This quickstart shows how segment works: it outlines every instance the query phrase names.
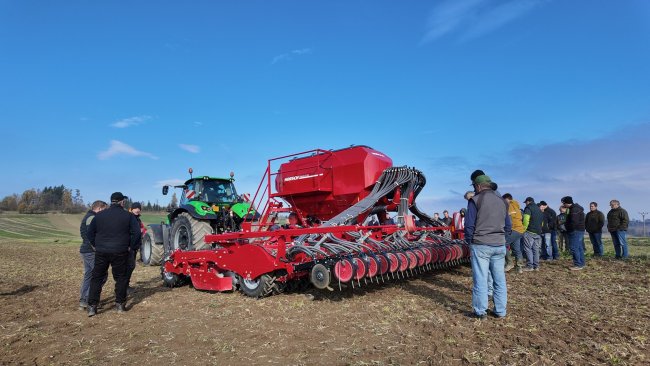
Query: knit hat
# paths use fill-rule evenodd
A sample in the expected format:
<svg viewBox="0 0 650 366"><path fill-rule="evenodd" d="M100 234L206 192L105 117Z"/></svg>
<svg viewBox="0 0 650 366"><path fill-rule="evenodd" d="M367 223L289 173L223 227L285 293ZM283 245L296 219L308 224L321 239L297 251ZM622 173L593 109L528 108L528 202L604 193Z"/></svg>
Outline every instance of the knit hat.
<svg viewBox="0 0 650 366"><path fill-rule="evenodd" d="M135 202L131 205L131 209L142 209L141 203L139 202Z"/></svg>
<svg viewBox="0 0 650 366"><path fill-rule="evenodd" d="M573 204L573 200L571 196L566 196L562 198L561 201L564 204Z"/></svg>
<svg viewBox="0 0 650 366"><path fill-rule="evenodd" d="M485 173L481 170L476 170L471 174L470 179L473 183L474 181L477 177L481 175L485 175Z"/></svg>
<svg viewBox="0 0 650 366"><path fill-rule="evenodd" d="M473 184L492 183L490 177L484 174L478 176L473 180Z"/></svg>

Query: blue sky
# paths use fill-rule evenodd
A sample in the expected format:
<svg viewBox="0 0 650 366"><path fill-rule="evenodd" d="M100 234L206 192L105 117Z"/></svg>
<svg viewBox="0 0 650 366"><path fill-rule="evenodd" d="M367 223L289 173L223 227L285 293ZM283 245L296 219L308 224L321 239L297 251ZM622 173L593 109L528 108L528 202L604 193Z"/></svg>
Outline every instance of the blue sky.
<svg viewBox="0 0 650 366"><path fill-rule="evenodd" d="M395 165L415 166L425 173L428 183L418 202L427 211L457 210L464 205L462 197L474 169L483 168L500 186L521 201L528 195L557 207L562 196L571 195L584 206L596 199L605 211L609 200L616 197L634 218L640 210L648 211L650 107L650 2L642 0L605 1L495 0L397 1L198 1L181 3L173 1L71 1L49 2L0 0L0 122L2 126L0 197L34 188L60 184L81 190L85 200L106 199L117 189L137 200L169 202L159 191L162 184L186 179L190 165L197 174L224 175L234 170L240 192L254 192L269 158L316 148L335 149L355 144L371 146L393 158Z"/></svg>

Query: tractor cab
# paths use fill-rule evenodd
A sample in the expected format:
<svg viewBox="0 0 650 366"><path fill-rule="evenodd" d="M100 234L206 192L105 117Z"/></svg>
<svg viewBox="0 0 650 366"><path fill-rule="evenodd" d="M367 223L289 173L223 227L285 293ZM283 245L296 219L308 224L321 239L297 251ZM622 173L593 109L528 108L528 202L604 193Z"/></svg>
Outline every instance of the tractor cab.
<svg viewBox="0 0 650 366"><path fill-rule="evenodd" d="M192 201L199 201L204 202L210 205L225 206L230 206L240 201L233 182L231 179L226 179L204 176L190 179L180 186L175 187L184 189L180 201L181 205L187 204Z"/></svg>

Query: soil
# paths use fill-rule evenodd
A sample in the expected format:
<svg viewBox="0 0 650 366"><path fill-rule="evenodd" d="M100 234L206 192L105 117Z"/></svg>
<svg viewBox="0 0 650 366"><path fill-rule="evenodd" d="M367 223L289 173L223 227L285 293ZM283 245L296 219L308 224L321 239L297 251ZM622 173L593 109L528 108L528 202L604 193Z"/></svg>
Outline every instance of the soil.
<svg viewBox="0 0 650 366"><path fill-rule="evenodd" d="M611 259L589 260L587 269L571 273L569 259L543 264L541 271L520 274L508 273L508 316L504 319L477 320L468 316L471 309L471 268L464 266L419 275L409 279L333 292L311 289L301 293L291 293L255 300L236 293L214 293L198 291L189 286L171 289L162 286L158 267L137 266L132 285L137 289L127 304L128 312L119 315L113 308L113 281L105 284L100 314L90 319L77 307L82 265L77 246L57 243L28 243L4 238L0 243L0 321L2 346L0 364L131 364L228 365L277 364L283 365L492 364L524 365L539 364L619 364L640 365L650 363L650 267L647 258L623 262Z"/></svg>

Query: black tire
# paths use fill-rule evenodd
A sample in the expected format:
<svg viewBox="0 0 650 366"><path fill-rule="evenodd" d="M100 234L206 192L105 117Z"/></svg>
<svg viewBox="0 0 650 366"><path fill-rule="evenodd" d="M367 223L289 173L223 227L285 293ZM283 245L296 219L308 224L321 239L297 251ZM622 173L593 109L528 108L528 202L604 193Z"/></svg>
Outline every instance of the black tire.
<svg viewBox="0 0 650 366"><path fill-rule="evenodd" d="M162 259L164 250L162 244L156 244L153 233L154 232L149 231L143 236L140 254L141 260L145 266L146 265L154 266L160 264Z"/></svg>
<svg viewBox="0 0 650 366"><path fill-rule="evenodd" d="M210 249L211 245L205 243L204 236L212 233L212 229L208 221L194 219L188 212L183 212L174 219L171 231L171 242L173 250L179 249L184 250L199 250Z"/></svg>
<svg viewBox="0 0 650 366"><path fill-rule="evenodd" d="M161 272L163 281L165 285L166 286L171 288L180 286L184 284L185 280L184 276L162 270Z"/></svg>
<svg viewBox="0 0 650 366"><path fill-rule="evenodd" d="M246 280L239 276L238 281L241 292L247 296L255 298L260 298L284 292L286 287L284 283L275 282L275 277L268 274L264 274L254 280Z"/></svg>

